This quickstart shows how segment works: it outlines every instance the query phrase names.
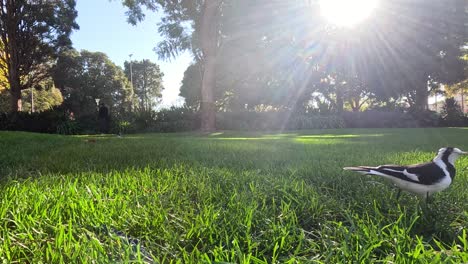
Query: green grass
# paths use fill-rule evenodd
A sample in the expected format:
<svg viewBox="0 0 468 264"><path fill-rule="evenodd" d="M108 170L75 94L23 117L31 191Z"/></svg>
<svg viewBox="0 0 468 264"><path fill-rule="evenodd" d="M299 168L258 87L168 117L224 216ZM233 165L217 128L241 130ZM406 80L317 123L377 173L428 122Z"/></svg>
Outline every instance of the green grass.
<svg viewBox="0 0 468 264"><path fill-rule="evenodd" d="M433 203L426 206L411 194L404 194L397 202L395 189L384 180L343 171L344 166L392 163L410 164L430 160L439 148L447 145L468 149L468 129L448 128L444 129L395 129L306 131L286 133L216 133L211 135L177 134L131 135L122 138L113 137L44 135L16 132L0 132L0 260L4 263L125 263L132 262L179 263L426 263L468 263L468 157L457 161L458 174L450 188L435 195Z"/></svg>

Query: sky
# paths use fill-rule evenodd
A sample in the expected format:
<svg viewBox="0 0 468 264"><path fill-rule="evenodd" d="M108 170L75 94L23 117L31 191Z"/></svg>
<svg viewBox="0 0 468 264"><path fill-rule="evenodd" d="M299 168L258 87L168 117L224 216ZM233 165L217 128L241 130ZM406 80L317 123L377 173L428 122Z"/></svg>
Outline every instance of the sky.
<svg viewBox="0 0 468 264"><path fill-rule="evenodd" d="M145 20L134 27L127 22L125 12L127 8L123 7L120 0L77 0L77 6L78 16L76 20L80 27L78 31L73 32L71 37L74 47L78 50L84 49L95 52L97 51L106 53L112 61L123 68L124 61L129 60L129 54L133 54L132 59L137 60L148 59L159 65L162 72L164 73L163 82L165 89L163 92L163 106L166 107L173 105L181 104L184 100L178 96L180 86L183 76L184 71L192 61L192 57L186 53L171 61L161 61L153 49L162 38L157 31L157 24L160 20L161 14L148 12Z"/></svg>

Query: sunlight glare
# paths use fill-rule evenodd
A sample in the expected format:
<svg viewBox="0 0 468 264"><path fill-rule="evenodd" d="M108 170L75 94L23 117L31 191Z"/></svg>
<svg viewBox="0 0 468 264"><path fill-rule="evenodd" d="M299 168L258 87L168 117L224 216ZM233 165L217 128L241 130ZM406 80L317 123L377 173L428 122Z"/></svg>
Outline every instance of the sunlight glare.
<svg viewBox="0 0 468 264"><path fill-rule="evenodd" d="M352 27L356 25L364 20L370 16L377 4L378 0L320 0L320 6L322 15L328 20L337 26L344 27Z"/></svg>

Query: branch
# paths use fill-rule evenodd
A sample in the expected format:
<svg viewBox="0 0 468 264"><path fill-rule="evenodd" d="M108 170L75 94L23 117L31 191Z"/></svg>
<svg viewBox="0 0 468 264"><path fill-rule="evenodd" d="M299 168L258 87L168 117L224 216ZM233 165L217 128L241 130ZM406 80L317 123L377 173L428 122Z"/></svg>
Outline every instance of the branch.
<svg viewBox="0 0 468 264"><path fill-rule="evenodd" d="M365 103L371 98L367 97L366 99L359 104L359 109L361 109L361 108L364 104Z"/></svg>

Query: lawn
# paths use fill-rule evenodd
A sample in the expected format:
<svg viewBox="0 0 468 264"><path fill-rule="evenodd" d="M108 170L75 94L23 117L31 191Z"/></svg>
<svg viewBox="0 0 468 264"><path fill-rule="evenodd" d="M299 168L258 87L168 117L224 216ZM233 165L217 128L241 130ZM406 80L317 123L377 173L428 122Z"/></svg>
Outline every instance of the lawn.
<svg viewBox="0 0 468 264"><path fill-rule="evenodd" d="M342 166L377 165L385 163L410 164L431 160L440 147L452 145L468 151L468 128L447 128L443 129L385 129L323 130L280 133L256 133L222 132L209 135L187 134L164 134L130 135L120 138L113 136L63 136L0 131L0 260L4 263L118 263L138 262L159 263L354 263L363 262L406 263L468 263L468 157L462 157L456 163L457 175L451 188L435 195L432 203L426 205L413 195L405 193L397 202L395 188L382 179L343 171Z"/></svg>

